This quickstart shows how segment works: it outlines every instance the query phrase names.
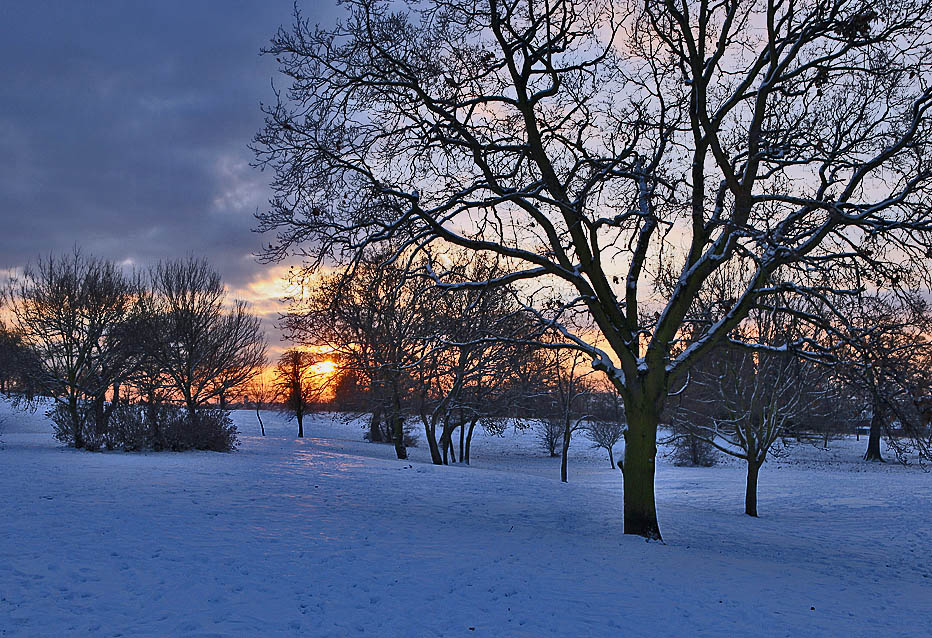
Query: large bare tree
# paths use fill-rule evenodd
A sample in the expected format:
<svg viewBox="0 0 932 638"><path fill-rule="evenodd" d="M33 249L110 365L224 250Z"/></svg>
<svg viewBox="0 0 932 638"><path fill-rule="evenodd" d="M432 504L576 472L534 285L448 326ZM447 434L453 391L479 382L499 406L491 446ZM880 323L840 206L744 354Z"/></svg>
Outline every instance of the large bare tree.
<svg viewBox="0 0 932 638"><path fill-rule="evenodd" d="M31 351L30 365L22 370L31 376L28 384L55 400L67 417L68 441L78 448L99 444L99 440L87 441L85 427L89 417L94 419L94 438L106 432L107 421L118 398L120 384L132 370L132 352L127 343L141 292L139 283L126 275L112 262L87 256L76 249L73 253L39 260L9 284L6 299L14 330L21 344ZM106 405L108 392L112 400Z"/></svg>
<svg viewBox="0 0 932 638"><path fill-rule="evenodd" d="M756 308L790 296L817 296L834 287L834 274L869 269L872 285L883 285L927 255L932 224L928 203L932 168L932 2L928 0L575 0L439 0L400 7L377 0L346 0L344 20L331 29L314 28L298 14L293 28L279 30L269 48L292 85L266 108L267 124L254 140L258 163L273 168L275 196L258 226L278 235L267 250L268 259L303 253L311 266L353 259L370 244L392 238L417 251L442 242L507 259L510 273L495 282L562 286L574 292L569 302L586 307L599 329L596 336L563 331L566 343L587 353L622 395L627 425L624 467L624 532L659 538L654 492L657 425L671 384ZM692 331L694 303L716 272L740 259L746 265L737 294ZM658 270L675 262L674 286L663 295L651 287Z"/></svg>
<svg viewBox="0 0 932 638"><path fill-rule="evenodd" d="M197 411L209 402L220 399L233 388L240 387L258 373L265 360L265 340L258 318L249 313L247 305L240 301L227 302L225 288L220 277L203 259L192 259L162 262L151 273L151 294L148 298L148 322L142 335L153 372L173 397L184 404L191 419L196 418Z"/></svg>

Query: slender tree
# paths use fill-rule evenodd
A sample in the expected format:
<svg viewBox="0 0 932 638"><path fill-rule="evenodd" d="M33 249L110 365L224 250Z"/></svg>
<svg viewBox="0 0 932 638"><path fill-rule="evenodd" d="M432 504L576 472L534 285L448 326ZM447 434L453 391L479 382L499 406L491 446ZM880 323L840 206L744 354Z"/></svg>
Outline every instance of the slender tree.
<svg viewBox="0 0 932 638"><path fill-rule="evenodd" d="M899 458L905 459L910 450L917 451L922 460L932 460L932 450L926 429L927 421L923 401L932 387L928 364L932 361L932 313L927 301L918 293L897 295L889 293L862 296L844 305L844 327L839 329L840 336L838 374L854 401L859 401L869 409L870 429L864 460L882 462L881 441L884 437Z"/></svg>
<svg viewBox="0 0 932 638"><path fill-rule="evenodd" d="M262 411L267 408L279 398L279 390L276 384L270 383L268 379L262 373L258 374L246 384L244 391L243 402L247 405L252 404L256 414L257 420L260 426L260 432L263 437L266 435L262 418Z"/></svg>
<svg viewBox="0 0 932 638"><path fill-rule="evenodd" d="M315 379L314 367L320 360L318 356L311 352L292 348L282 354L276 367L275 376L275 388L282 401L282 407L290 417L296 419L298 426L298 438L304 438L304 418L311 409L313 404L319 400L322 393L322 387L319 379Z"/></svg>

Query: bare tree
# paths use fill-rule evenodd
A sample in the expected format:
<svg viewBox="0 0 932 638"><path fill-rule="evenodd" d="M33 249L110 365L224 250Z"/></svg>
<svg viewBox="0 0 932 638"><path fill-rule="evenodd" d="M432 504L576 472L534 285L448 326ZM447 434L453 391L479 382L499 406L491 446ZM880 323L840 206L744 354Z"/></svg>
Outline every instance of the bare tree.
<svg viewBox="0 0 932 638"><path fill-rule="evenodd" d="M26 345L21 336L9 328L0 321L0 393L29 401L37 391L34 382L38 375L41 365L34 350Z"/></svg>
<svg viewBox="0 0 932 638"><path fill-rule="evenodd" d="M614 447L623 439L625 427L622 411L618 404L619 400L616 394L612 393L610 397L611 409L593 415L585 425L585 434L592 442L594 448L601 448L607 451L611 467L615 469L616 465L614 457Z"/></svg>
<svg viewBox="0 0 932 638"><path fill-rule="evenodd" d="M932 313L926 300L919 293L894 295L862 295L844 306L847 329L840 332L846 337L840 345L838 374L850 392L852 400L859 400L867 406L870 417L870 431L864 460L884 462L881 450L881 439L885 437L890 447L900 459L905 459L910 450L917 451L921 460L932 460L932 455L923 400L932 387L929 370L932 359L932 341L929 336L932 329Z"/></svg>
<svg viewBox="0 0 932 638"><path fill-rule="evenodd" d="M874 280L889 282L906 269L921 266L931 243L929 206L932 138L932 1L904 0L874 8L860 0L816 0L802 4L785 0L621 0L500 0L424 2L401 12L391 3L347 0L345 18L333 30L314 28L298 14L293 29L278 31L266 53L276 56L292 86L268 107L266 127L256 137L257 162L275 170L272 207L259 216L259 229L277 233L265 256L306 255L312 268L331 258L348 261L389 238L421 251L445 243L507 259L509 274L492 282L567 286L576 293L567 303L585 306L599 329L595 336L563 330L565 343L586 353L623 397L627 424L624 466L624 532L659 539L654 490L657 427L669 390L758 306L773 304L775 296L817 297L828 289L843 293L836 274L869 269ZM692 332L694 303L717 272L740 259L749 265L735 296ZM652 277L673 256L678 266L669 295L651 290ZM815 272L825 275L817 287L810 283ZM679 340L690 331L688 348Z"/></svg>
<svg viewBox="0 0 932 638"><path fill-rule="evenodd" d="M152 303L144 335L146 350L165 382L187 408L189 418L194 419L198 410L210 402L218 400L232 389L243 384L258 373L265 359L265 342L258 318L249 313L246 304L240 300L227 305L226 292L219 275L204 260L192 259L160 263L151 273Z"/></svg>
<svg viewBox="0 0 932 638"><path fill-rule="evenodd" d="M747 465L745 513L754 517L758 516L757 493L759 470L775 446L795 423L808 418L825 419L837 408L831 396L834 388L827 382L830 372L818 364L801 358L785 347L794 340L793 328L799 327L792 322L787 325L771 315L757 313L753 322L743 328L755 334L756 338L771 345L773 350L752 351L739 345L721 345L701 365L694 368L687 386L679 395L679 404L673 418L680 436L692 436L731 456L744 460Z"/></svg>
<svg viewBox="0 0 932 638"><path fill-rule="evenodd" d="M500 416L503 408L499 399L524 360L521 353L536 347L534 324L515 300L515 291L507 286L468 286L461 288L453 288L427 298L432 310L421 319L423 356L412 369L412 378L419 411L434 464L446 464L451 455L455 461L452 436L459 429L459 459L468 464L470 446L474 429L481 420L488 426ZM476 259L460 251L442 255L444 279L465 282L493 278L504 273L496 261L482 258ZM433 276L440 268L438 255L422 265ZM437 426L442 428L439 443L436 437Z"/></svg>
<svg viewBox="0 0 932 638"><path fill-rule="evenodd" d="M287 336L294 342L331 352L340 359L342 368L365 378L371 411L369 441L383 441L381 423L385 423L399 459L406 459L405 420L410 407L411 370L425 354L424 318L430 304L431 281L423 277L409 276L404 268L393 266L379 267L379 259L366 259L349 268L316 278L311 277L299 282L301 294L293 299L283 323Z"/></svg>
<svg viewBox="0 0 932 638"><path fill-rule="evenodd" d="M589 382L593 371L585 354L577 349L560 349L544 348L540 352L547 380L547 384L541 389L549 394L550 406L543 418L548 422L548 427L560 433L561 482L568 482L568 453L573 433L584 427L591 417L589 410L588 400L594 392Z"/></svg>
<svg viewBox="0 0 932 638"><path fill-rule="evenodd" d="M277 386L269 381L264 374L260 373L253 378L245 385L244 390L243 402L246 405L252 404L255 411L260 428L261 436L266 436L261 411L266 409L278 399L280 395Z"/></svg>
<svg viewBox="0 0 932 638"><path fill-rule="evenodd" d="M120 383L131 370L127 363L130 355L124 345L126 322L134 311L139 292L138 287L111 262L88 257L76 250L70 255L42 259L11 284L7 292L7 306L11 314L14 328L24 344L33 352L36 365L29 368L33 377L30 382L44 394L53 397L69 421L64 428L68 441L76 447L97 446L106 429L106 422L118 397ZM86 440L87 402L92 404L95 424L94 441ZM114 394L110 409L103 406L108 391Z"/></svg>
<svg viewBox="0 0 932 638"><path fill-rule="evenodd" d="M275 388L282 401L282 407L290 417L296 419L298 426L298 438L304 438L304 418L311 409L313 404L319 401L325 387L321 380L315 377L314 366L320 362L320 357L311 352L292 348L282 354L276 367L275 376Z"/></svg>

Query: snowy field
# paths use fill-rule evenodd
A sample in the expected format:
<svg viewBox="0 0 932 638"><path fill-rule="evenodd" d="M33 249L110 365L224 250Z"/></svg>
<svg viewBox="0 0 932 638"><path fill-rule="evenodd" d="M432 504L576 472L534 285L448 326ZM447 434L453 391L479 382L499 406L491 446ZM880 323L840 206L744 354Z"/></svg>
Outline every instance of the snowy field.
<svg viewBox="0 0 932 638"><path fill-rule="evenodd" d="M294 439L296 427L275 414L265 416L270 436L259 438L254 412L234 413L242 435L238 453L86 453L60 447L42 414L21 414L0 406L0 636L621 636L932 636L932 475L915 468L860 463L865 441L833 441L827 451L803 444L761 470L760 520L743 516L743 469L734 462L708 469L677 468L661 460L656 491L665 545L621 535L622 477L581 437L571 452L569 484L559 483L559 460L540 457L533 434L508 432L503 438L475 435L472 467L432 467L426 446L411 450L411 462L394 461L392 447L364 443L360 426L321 416L306 423L307 439Z"/></svg>

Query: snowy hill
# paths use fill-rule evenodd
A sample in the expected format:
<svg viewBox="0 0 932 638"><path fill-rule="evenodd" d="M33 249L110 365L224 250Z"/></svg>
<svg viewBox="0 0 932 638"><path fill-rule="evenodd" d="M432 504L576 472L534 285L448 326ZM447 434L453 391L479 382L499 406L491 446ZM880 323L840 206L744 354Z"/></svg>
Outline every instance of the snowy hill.
<svg viewBox="0 0 932 638"><path fill-rule="evenodd" d="M295 440L296 426L273 414L265 415L268 437L259 437L254 413L235 412L242 443L237 453L85 453L60 447L43 415L13 412L3 405L0 441L0 636L252 636L265 635L340 636L926 636L932 623L931 475L914 468L860 463L863 442L835 441L826 452L806 445L793 449L787 459L766 464L761 475L760 520L743 516L743 469L732 463L706 469L673 467L663 460L657 476L658 504L666 545L621 535L621 474L582 437L571 451L569 484L559 483L559 460L542 457L531 432L507 432L505 437L475 436L472 467L430 465L426 445L412 450L411 462L394 461L392 447L363 442L361 425L319 415L305 426L309 437Z"/></svg>

